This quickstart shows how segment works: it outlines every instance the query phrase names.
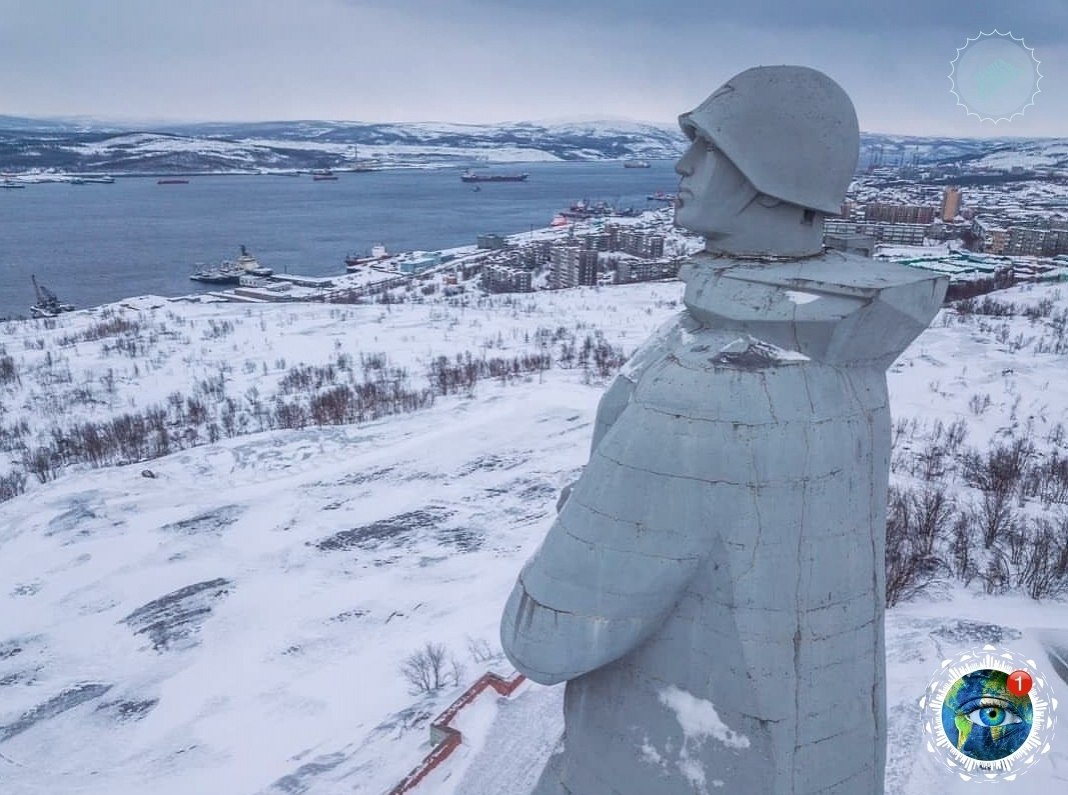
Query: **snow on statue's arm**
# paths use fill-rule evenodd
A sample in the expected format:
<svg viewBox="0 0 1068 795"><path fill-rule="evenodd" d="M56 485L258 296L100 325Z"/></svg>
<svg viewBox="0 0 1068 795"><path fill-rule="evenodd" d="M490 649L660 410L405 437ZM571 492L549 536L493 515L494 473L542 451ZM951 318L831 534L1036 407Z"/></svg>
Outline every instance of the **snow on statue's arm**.
<svg viewBox="0 0 1068 795"><path fill-rule="evenodd" d="M604 454L602 440L629 444L619 434L629 438L633 429L624 406L614 413L591 455L591 459L538 550L524 567L504 611L501 627L502 646L516 669L535 681L548 685L571 679L608 664L634 649L659 627L680 596L706 550L706 536L679 532L680 528L692 526L692 517L673 515L672 506L693 505L682 493L694 483L678 478L651 478L649 473L619 464ZM661 336L655 350L662 352L667 340Z"/></svg>

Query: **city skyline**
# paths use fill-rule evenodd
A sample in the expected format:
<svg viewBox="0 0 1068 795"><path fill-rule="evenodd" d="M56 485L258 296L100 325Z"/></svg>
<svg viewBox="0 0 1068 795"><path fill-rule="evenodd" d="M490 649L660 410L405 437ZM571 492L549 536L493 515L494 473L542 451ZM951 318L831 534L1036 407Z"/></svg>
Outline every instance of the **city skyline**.
<svg viewBox="0 0 1068 795"><path fill-rule="evenodd" d="M114 122L245 121L310 119L394 122L498 123L507 121L632 120L669 124L732 75L754 64L793 63L821 69L841 84L854 100L862 130L894 134L975 137L1068 136L1068 4L1055 0L1035 0L1010 11L994 0L945 7L912 0L863 8L846 0L821 0L803 5L775 0L751 0L710 11L697 0L682 0L665 9L630 0L572 6L563 0L522 3L512 0L458 0L444 4L420 0L323 0L191 0L180 7L157 0L110 0L94 5L61 0L37 4L0 0L0 70L9 77L0 96L0 114L44 118L90 118ZM996 29L1024 38L1041 64L1041 91L1023 115L996 124L969 116L950 91L950 63L968 38Z"/></svg>

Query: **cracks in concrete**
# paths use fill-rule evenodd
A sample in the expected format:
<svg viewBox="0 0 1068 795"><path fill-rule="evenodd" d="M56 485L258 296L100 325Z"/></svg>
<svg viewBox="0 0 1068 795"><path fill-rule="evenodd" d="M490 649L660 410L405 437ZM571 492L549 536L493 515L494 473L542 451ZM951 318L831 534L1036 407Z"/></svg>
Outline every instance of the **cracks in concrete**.
<svg viewBox="0 0 1068 795"><path fill-rule="evenodd" d="M777 426L781 424L779 419L776 413L774 403L772 399L765 374L761 373L760 376L760 383L768 404L768 410L771 415L773 421L772 424Z"/></svg>
<svg viewBox="0 0 1068 795"><path fill-rule="evenodd" d="M745 482L718 479L708 479L687 475L663 472L631 465L614 458L599 449L596 453L606 460L622 468L648 475L694 482L707 485L724 485L742 488L751 488L753 484L750 480ZM764 486L797 485L833 480L843 471L840 467L823 474L814 476L807 476L803 475L796 478L780 479L764 481L760 485Z"/></svg>

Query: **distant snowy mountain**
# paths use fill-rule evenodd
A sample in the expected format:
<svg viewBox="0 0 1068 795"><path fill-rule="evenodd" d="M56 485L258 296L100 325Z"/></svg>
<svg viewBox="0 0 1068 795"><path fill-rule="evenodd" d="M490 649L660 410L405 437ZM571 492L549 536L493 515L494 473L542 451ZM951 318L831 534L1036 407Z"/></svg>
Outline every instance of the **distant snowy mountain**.
<svg viewBox="0 0 1068 795"><path fill-rule="evenodd" d="M166 126L147 131L79 129L60 123L36 126L29 120L9 119L0 122L0 171L13 172L53 169L74 172L140 173L189 172L244 172L352 167L357 161L374 160L384 166L561 160L642 159L674 158L683 150L682 134L670 127L638 123L598 122L551 125L525 123L486 125L435 123L377 124L313 121L246 123L238 124L212 123Z"/></svg>
<svg viewBox="0 0 1068 795"><path fill-rule="evenodd" d="M873 133L861 133L861 164L864 165L877 155L885 165L910 164L914 156L919 164L938 164L959 163L969 168L984 168L1007 169L1015 165L1029 169L1042 166L1068 170L1068 138L1025 139L1007 138L968 139L964 138L903 136Z"/></svg>
<svg viewBox="0 0 1068 795"><path fill-rule="evenodd" d="M0 172L47 170L141 174L279 171L353 167L357 160L375 160L383 166L470 165L484 163L621 159L674 159L685 149L686 141L676 125L623 121L550 121L491 124L419 123L371 123L315 120L245 123L164 124L138 129L83 120L39 120L0 116ZM861 165L865 165L878 153L883 163L920 162L976 161L1009 150L1016 156L1026 151L1030 163L1068 167L1068 143L1063 139L961 139L938 137L917 137L863 133L861 144Z"/></svg>

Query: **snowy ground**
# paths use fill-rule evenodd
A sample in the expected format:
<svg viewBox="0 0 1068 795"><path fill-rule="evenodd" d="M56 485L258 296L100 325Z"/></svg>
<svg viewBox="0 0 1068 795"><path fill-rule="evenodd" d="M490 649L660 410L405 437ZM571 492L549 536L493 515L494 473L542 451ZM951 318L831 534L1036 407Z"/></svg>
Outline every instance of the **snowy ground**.
<svg viewBox="0 0 1068 795"><path fill-rule="evenodd" d="M427 753L429 721L492 663L477 664L468 653L468 639L484 639L497 649L497 621L516 574L548 528L558 490L586 460L594 410L604 384L557 366L503 385L496 378L479 382L470 396L439 397L432 408L359 425L266 431L187 449L157 460L96 470L82 464L0 506L0 793L71 793L94 795L385 792ZM178 305L122 313L141 324L135 356L115 351L116 338L74 340L103 319L103 312L78 312L55 321L5 324L0 341L21 377L0 387L0 426L26 421L35 440L72 419L99 419L165 402L170 393L216 377L247 414L249 389L268 403L293 364L336 365L339 356L382 353L418 381L435 355L511 356L540 350L539 330L571 329L579 340L596 329L627 353L676 309L681 286L675 282L504 297L465 307L433 303L380 307ZM968 420L967 444L979 447L1029 427L1043 451L1068 446L1055 427L1068 423L1068 383L1049 319L942 315L890 371L894 416L918 421L900 432L898 457L921 450L936 421ZM888 621L892 752L888 791L896 795L954 791L920 745L916 702L944 654L993 640L1026 647L1040 659L1039 631L1068 628L1068 606L949 585L890 611ZM473 717L472 744L448 764L436 793L520 792L538 765L511 745L517 737L543 759L556 741L559 691L529 687L493 714ZM427 641L444 643L467 668L460 687L422 698L410 695L398 669L404 658ZM1016 785L1017 793L1062 792L1068 780L1068 736L1061 736L1053 760ZM1022 305L1049 299L1060 312L1068 303L1055 288L1031 287L998 294ZM512 761L513 791L496 784L498 754ZM916 477L900 463L894 481L911 483ZM491 719L509 731L486 733Z"/></svg>

